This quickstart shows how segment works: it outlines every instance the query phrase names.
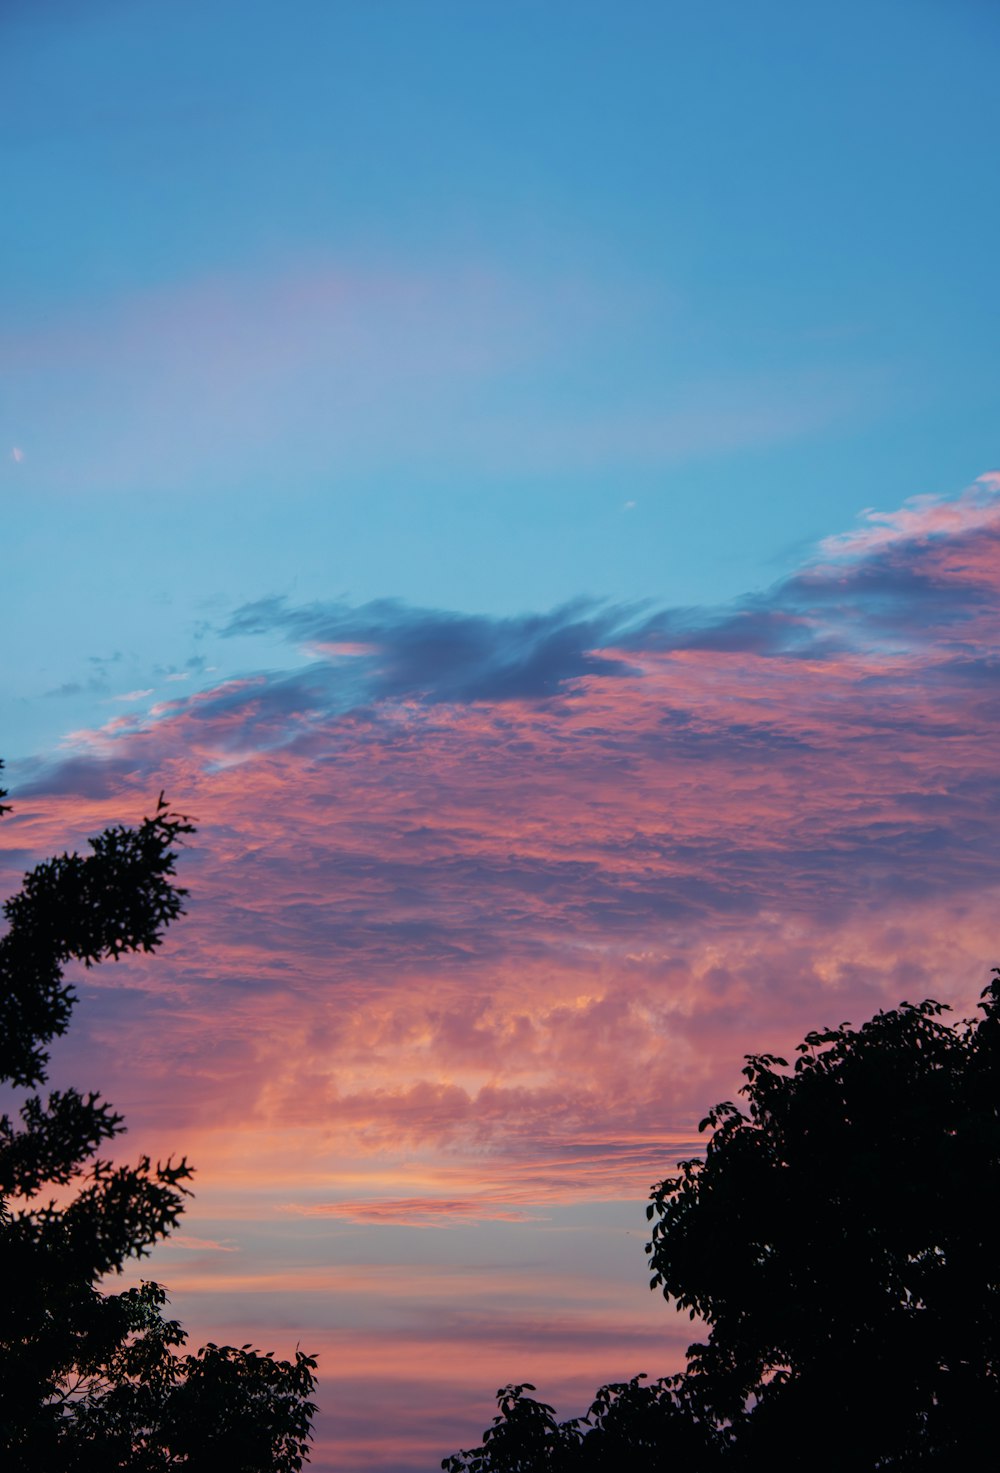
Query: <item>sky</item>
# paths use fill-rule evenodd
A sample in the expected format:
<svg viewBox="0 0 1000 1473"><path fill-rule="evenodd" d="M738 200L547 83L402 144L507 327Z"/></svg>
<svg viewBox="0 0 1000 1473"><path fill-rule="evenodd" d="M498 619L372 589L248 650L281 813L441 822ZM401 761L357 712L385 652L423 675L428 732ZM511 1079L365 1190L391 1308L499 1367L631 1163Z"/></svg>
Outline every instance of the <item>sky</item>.
<svg viewBox="0 0 1000 1473"><path fill-rule="evenodd" d="M320 1353L317 1473L421 1473L479 1437L501 1383L530 1380L568 1416L604 1381L679 1369L693 1329L647 1290L644 1201L651 1186L703 1145L696 1123L739 1086L744 1052L789 1049L809 1029L931 994L968 1013L997 954L1000 479L995 85L1000 15L978 0L838 4L379 3L8 3L1 8L0 459L6 638L0 728L13 809L0 828L0 890L12 894L27 864L150 810L161 789L199 824L179 866L190 903L159 954L81 975L73 1028L53 1054L53 1080L101 1090L128 1119L125 1154L186 1152L199 1170L182 1231L148 1263L193 1337Z"/></svg>

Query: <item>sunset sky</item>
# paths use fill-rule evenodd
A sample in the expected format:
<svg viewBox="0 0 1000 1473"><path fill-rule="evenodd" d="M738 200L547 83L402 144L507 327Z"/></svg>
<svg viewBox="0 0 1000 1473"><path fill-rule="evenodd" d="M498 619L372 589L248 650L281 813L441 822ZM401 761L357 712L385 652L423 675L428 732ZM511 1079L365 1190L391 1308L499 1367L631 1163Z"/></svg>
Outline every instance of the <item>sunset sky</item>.
<svg viewBox="0 0 1000 1473"><path fill-rule="evenodd" d="M52 1079L103 1092L128 1119L125 1155L187 1153L199 1172L182 1231L147 1264L193 1337L320 1354L317 1473L426 1473L488 1424L497 1385L529 1379L568 1417L606 1380L677 1370L695 1330L647 1291L644 1201L650 1185L703 1145L698 1119L738 1088L744 1052L791 1049L806 1030L932 994L968 1013L1000 953L1000 448L995 94L1000 14L987 0L867 0L862 4L390 0L12 3L0 7L0 131L5 227L0 234L0 455L6 632L0 739L14 812L0 825L0 890L12 893L26 865L151 809L160 790L199 824L180 866L190 905L159 954L88 973Z"/></svg>

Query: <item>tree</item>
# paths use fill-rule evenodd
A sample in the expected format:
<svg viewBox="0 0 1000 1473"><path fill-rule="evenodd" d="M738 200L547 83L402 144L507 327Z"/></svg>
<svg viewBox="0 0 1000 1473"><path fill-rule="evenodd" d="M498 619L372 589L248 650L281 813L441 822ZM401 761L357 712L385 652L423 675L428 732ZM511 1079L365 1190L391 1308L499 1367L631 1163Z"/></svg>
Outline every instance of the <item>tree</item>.
<svg viewBox="0 0 1000 1473"><path fill-rule="evenodd" d="M0 1460L10 1473L104 1473L108 1470L231 1469L236 1473L294 1473L307 1459L315 1360L298 1350L292 1363L242 1347L208 1345L188 1355L181 1325L164 1317L165 1291L152 1281L119 1293L102 1292L101 1281L165 1237L178 1222L193 1171L184 1158L155 1165L144 1155L134 1167L111 1164L99 1149L124 1131L123 1120L97 1093L69 1089L23 1098L16 1118L0 1116ZM90 841L90 855L64 854L34 868L3 909L9 928L0 939L0 1083L33 1091L46 1080L50 1040L66 1031L76 997L62 970L72 958L88 966L159 946L165 927L181 914L185 891L174 882L176 846L194 828L183 815L172 813L161 796L154 813L135 828L114 826Z"/></svg>
<svg viewBox="0 0 1000 1473"><path fill-rule="evenodd" d="M638 1374L629 1381L602 1386L585 1416L558 1423L552 1407L524 1394L535 1389L530 1383L507 1385L497 1391L498 1413L478 1448L463 1451L441 1462L446 1473L565 1473L660 1473L667 1468L693 1473L715 1468L724 1440L684 1375L662 1378L645 1386L646 1377Z"/></svg>
<svg viewBox="0 0 1000 1473"><path fill-rule="evenodd" d="M511 1468L676 1468L682 1473L714 1469L894 1470L980 1468L1000 1422L1000 981L998 969L981 1000L982 1018L949 1025L939 1002L904 1003L855 1029L848 1024L808 1034L792 1067L773 1054L746 1056L745 1109L727 1101L710 1111L700 1128L712 1131L704 1158L686 1161L650 1195L652 1286L708 1328L707 1340L690 1347L684 1373L644 1388L639 1379L600 1391L586 1418L546 1428L545 1450L558 1448L562 1462L543 1461L540 1436L531 1455ZM495 1455L507 1423L539 1428L538 1403L527 1406L522 1387L509 1399L484 1445L442 1465L452 1473L507 1473Z"/></svg>
<svg viewBox="0 0 1000 1473"><path fill-rule="evenodd" d="M811 1468L908 1468L917 1464L973 1467L998 1424L1000 1344L1000 971L981 998L982 1019L949 1026L940 1019L946 1008L932 1000L880 1013L856 1031L846 1024L807 1035L793 1069L774 1055L747 1056L746 1112L729 1103L717 1106L702 1125L713 1129L704 1161L689 1161L653 1192L652 1284L710 1326L708 1341L689 1350L689 1378L707 1389L717 1419L729 1420L736 1461L761 1464L790 1445L809 1446Z"/></svg>

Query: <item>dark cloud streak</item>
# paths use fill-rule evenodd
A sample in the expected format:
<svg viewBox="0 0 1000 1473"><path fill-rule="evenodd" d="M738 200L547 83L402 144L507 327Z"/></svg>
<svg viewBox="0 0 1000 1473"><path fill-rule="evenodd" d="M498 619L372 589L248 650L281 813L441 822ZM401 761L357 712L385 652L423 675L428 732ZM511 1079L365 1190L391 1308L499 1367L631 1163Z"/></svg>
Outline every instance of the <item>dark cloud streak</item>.
<svg viewBox="0 0 1000 1473"><path fill-rule="evenodd" d="M349 660L363 662L372 699L418 696L432 703L546 699L558 693L569 681L591 675L611 677L632 673L626 661L593 653L610 645L635 612L581 601L546 613L501 618L413 608L395 600L380 600L355 608L336 603L293 608L282 599L270 598L241 607L221 632L228 636L281 632L293 642L311 647L354 648Z"/></svg>

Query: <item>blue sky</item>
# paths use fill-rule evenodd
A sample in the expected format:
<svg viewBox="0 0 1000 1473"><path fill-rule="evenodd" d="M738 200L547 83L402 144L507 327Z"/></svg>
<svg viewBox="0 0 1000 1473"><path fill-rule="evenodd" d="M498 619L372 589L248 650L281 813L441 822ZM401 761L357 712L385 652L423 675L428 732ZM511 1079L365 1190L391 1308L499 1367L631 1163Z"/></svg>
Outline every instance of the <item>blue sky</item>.
<svg viewBox="0 0 1000 1473"><path fill-rule="evenodd" d="M5 10L2 171L9 210L0 281L5 582L20 637L8 650L4 718L12 757L100 715L94 700L158 686L162 673L267 660L269 650L218 644L212 632L240 603L273 594L358 601L389 595L422 605L492 613L546 609L578 595L685 605L723 600L768 583L867 506L896 506L910 494L956 492L993 463L996 417L995 125L990 114L999 20L990 6L971 3L801 5L385 4L120 4L13 6Z"/></svg>

